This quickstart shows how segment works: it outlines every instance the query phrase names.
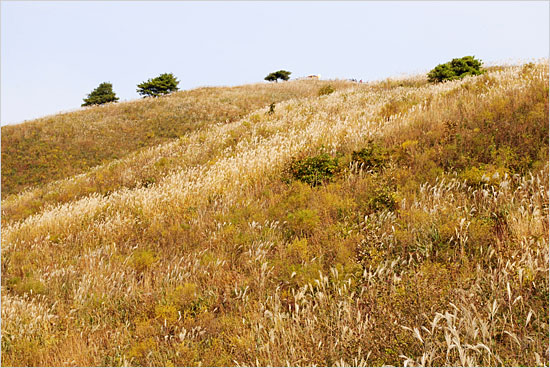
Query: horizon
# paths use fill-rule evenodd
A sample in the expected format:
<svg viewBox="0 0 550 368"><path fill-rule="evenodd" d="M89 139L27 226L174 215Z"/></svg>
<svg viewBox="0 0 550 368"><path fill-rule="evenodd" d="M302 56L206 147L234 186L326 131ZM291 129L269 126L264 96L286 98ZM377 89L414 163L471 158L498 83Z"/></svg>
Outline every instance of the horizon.
<svg viewBox="0 0 550 368"><path fill-rule="evenodd" d="M35 3L2 1L1 124L8 125L79 110L83 99L102 82L110 82L121 103L140 99L135 90L137 84L165 72L174 74L180 81L180 90L262 83L266 74L279 69L290 70L293 78L319 73L323 79L361 79L365 82L425 73L437 65L462 56L473 55L486 65L513 64L548 58L548 2L372 2L276 2L272 3L248 2L47 2ZM142 24L149 21L151 30L143 31ZM94 19L102 19L102 27L98 27Z"/></svg>
<svg viewBox="0 0 550 368"><path fill-rule="evenodd" d="M111 104L109 103L85 106L79 106L57 111L33 118L11 123L2 123L2 126L11 125L16 125L37 120L49 118L58 115L67 114L108 104ZM275 82L268 82L263 80L261 81L241 84L229 85L200 85L190 88L179 88L177 92L191 91L203 88L230 88L258 84L271 84ZM400 73L398 74L371 80L362 80L362 83L374 83L386 80L398 80L402 78L410 78L427 74L428 70L412 74L410 73ZM483 67L498 66L508 66L519 65L530 62L539 62L545 59L547 63L550 62L549 58L543 58L523 60L483 63ZM138 95L133 98L127 99L120 99L113 103L117 104L128 103L145 99L146 98L158 98L156 97L146 96L142 97ZM277 83L283 83L297 81L308 76L299 76L295 77L291 77L288 81L280 81ZM330 79L324 79L321 74L320 80L325 81L336 80L351 80L338 78ZM176 92L172 92L165 96L169 95Z"/></svg>

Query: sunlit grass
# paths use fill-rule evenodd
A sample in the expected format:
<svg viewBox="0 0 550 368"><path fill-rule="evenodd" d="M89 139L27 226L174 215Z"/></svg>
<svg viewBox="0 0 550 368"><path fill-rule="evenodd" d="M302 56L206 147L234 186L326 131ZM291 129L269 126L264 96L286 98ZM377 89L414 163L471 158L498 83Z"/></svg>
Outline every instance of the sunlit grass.
<svg viewBox="0 0 550 368"><path fill-rule="evenodd" d="M489 366L548 365L548 65L544 63L496 69L482 76L430 86L422 77L365 84L345 84L329 94L318 93L319 88L277 104L272 114L267 103L231 122L205 125L165 144L150 147L96 167L80 175L34 188L2 201L2 365L290 365L294 366L381 365ZM310 157L331 157L331 178L311 186L288 174L295 163Z"/></svg>
<svg viewBox="0 0 550 368"><path fill-rule="evenodd" d="M17 125L2 127L2 198L33 186L37 186L85 172L89 168L121 158L137 150L170 141L215 123L225 123L235 121L254 110L290 99L317 95L319 88L329 82L315 81L298 81L273 85L255 84L236 87L208 87L179 92L157 99L150 98L121 103L90 107L73 112L51 116ZM103 184L99 178L99 183L88 190L109 190L109 182ZM351 82L337 81L333 85L339 89L349 86Z"/></svg>

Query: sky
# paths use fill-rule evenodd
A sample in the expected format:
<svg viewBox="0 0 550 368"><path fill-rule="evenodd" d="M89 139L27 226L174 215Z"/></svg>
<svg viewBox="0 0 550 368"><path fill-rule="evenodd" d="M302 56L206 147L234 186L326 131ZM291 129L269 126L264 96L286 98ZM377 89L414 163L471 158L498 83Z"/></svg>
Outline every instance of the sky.
<svg viewBox="0 0 550 368"><path fill-rule="evenodd" d="M457 57L473 55L488 64L524 62L549 57L549 1L466 1L458 2L436 1L415 2L335 1L261 1L203 1L4 1L0 3L1 20L0 101L0 121L2 125L16 123L64 111L78 109L87 95L102 82L110 82L121 101L137 99L136 84L164 73L173 73L180 81L179 89L190 89L202 86L228 86L261 82L268 73L281 69L290 70L293 77L320 74L322 79L351 78L366 81L426 72L435 66Z"/></svg>

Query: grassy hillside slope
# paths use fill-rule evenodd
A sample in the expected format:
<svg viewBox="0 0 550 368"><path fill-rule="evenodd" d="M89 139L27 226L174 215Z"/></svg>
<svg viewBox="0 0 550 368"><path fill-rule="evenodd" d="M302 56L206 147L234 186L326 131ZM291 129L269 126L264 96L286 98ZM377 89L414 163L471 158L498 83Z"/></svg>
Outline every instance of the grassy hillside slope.
<svg viewBox="0 0 550 368"><path fill-rule="evenodd" d="M224 120L206 125L197 122L189 132L180 139L172 139L171 143L142 149L132 152L120 159L112 160L97 166L80 175L39 185L20 193L9 196L2 202L2 224L22 219L37 212L44 207L67 202L93 193L104 194L123 188L133 188L151 185L169 173L187 166L208 162L225 150L237 144L242 134L249 134L246 124L253 124L260 120L261 115L270 114L270 107L265 108L248 113L245 123L236 128ZM261 93L254 98L235 88L242 96L241 102L254 99L267 101L266 95L273 96L278 92L288 98L292 96L316 96L324 86L330 85L338 89L349 87L353 84L345 81L318 82L314 81L295 81L271 85L274 93L268 94L265 85L249 86L246 93L251 94ZM223 139L206 133L209 129L225 133ZM219 90L213 88L213 97L203 97L208 101L216 97ZM239 99L235 96L233 100L227 99L227 105ZM217 115L213 111L212 120ZM355 88L368 88L364 85ZM415 80L416 84L425 82ZM275 111L280 108L275 104ZM242 114L247 110L241 109Z"/></svg>
<svg viewBox="0 0 550 368"><path fill-rule="evenodd" d="M192 132L175 141L122 159L61 183L59 187L44 186L32 211L24 215L26 196L14 198L10 220L4 223L2 241L2 365L374 365L548 365L548 173L548 64L535 64L496 70L482 76L430 86L418 80L353 86L329 95L282 101L271 115L263 108L239 120ZM75 190L79 181L88 182L111 169L109 191L91 185L88 193ZM306 184L313 176L317 185Z"/></svg>
<svg viewBox="0 0 550 368"><path fill-rule="evenodd" d="M279 83L274 85L260 84L232 87L211 87L178 92L158 99L145 99L84 109L79 111L52 116L16 125L2 126L2 198L31 186L37 186L83 172L92 167L124 156L143 147L150 147L177 138L197 129L219 122L234 121L254 110L289 99L316 95L320 87L330 82L303 81L288 83ZM337 90L351 83L339 81L331 82Z"/></svg>

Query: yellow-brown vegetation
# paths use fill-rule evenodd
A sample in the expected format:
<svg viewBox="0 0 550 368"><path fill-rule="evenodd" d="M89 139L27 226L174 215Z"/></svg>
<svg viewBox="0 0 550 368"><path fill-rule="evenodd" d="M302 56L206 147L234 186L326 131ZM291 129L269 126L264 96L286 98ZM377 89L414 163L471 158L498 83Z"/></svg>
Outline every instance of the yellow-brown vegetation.
<svg viewBox="0 0 550 368"><path fill-rule="evenodd" d="M226 123L238 120L246 114L271 104L291 99L317 95L319 89L329 83L320 81L305 81L292 83L281 83L274 86L257 84L234 87L208 87L179 92L160 98L150 98L115 104L108 104L43 118L16 125L2 126L2 198L33 186L37 186L85 172L90 168L124 157L139 149L156 146L217 123ZM112 183L109 174L100 175L86 185L87 192L106 192L117 188L116 183ZM344 81L335 81L334 86L340 89L352 83Z"/></svg>
<svg viewBox="0 0 550 368"><path fill-rule="evenodd" d="M331 80L336 92L318 95L319 84L299 96L278 103L272 113L267 103L228 122L212 122L167 143L136 151L72 177L36 187L5 199L2 203L2 365L81 365L206 366L248 365L333 366L337 365L530 366L548 365L549 326L548 316L549 266L548 231L549 186L548 143L548 63L494 69L482 75L432 86L421 77L347 86ZM340 165L331 178L313 186L287 175L290 167L303 158L328 156ZM291 81L261 88L293 88ZM159 102L164 114L171 114L169 102ZM124 104L96 109L124 109ZM97 184L106 177L106 187Z"/></svg>

